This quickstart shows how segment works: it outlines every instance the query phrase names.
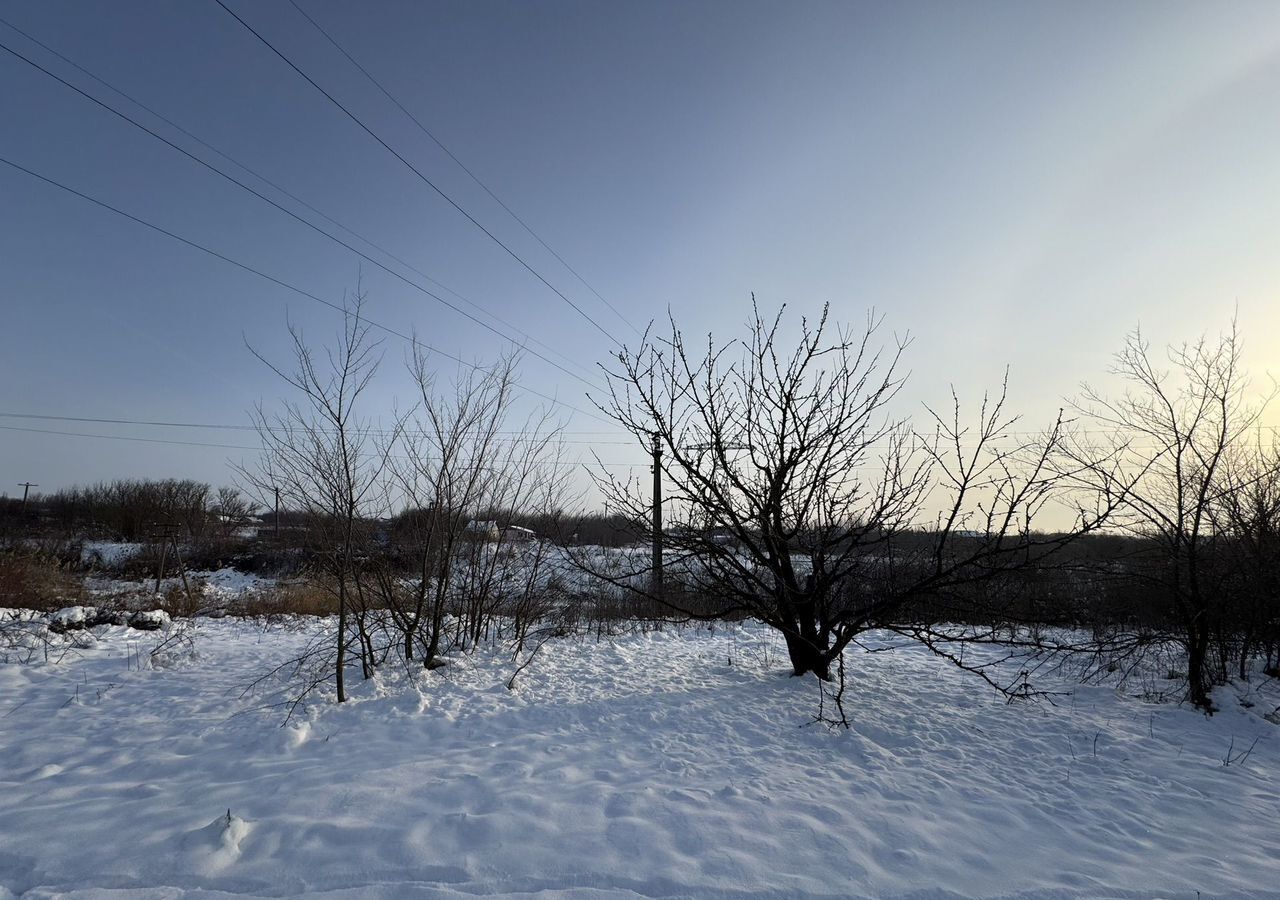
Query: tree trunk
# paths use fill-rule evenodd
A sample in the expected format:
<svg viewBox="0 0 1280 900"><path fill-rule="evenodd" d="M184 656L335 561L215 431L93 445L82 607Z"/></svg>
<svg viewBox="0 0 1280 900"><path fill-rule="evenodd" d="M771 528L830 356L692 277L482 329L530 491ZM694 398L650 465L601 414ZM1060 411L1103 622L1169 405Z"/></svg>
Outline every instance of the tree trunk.
<svg viewBox="0 0 1280 900"><path fill-rule="evenodd" d="M1189 635L1188 646L1188 697L1196 708L1212 712L1213 707L1208 695L1208 681L1207 664L1208 636L1202 628L1193 626Z"/></svg>
<svg viewBox="0 0 1280 900"><path fill-rule="evenodd" d="M430 629L427 644L422 657L424 667L432 668L435 663L438 652L443 621L443 598L437 595L435 599L430 621Z"/></svg>
<svg viewBox="0 0 1280 900"><path fill-rule="evenodd" d="M790 661L793 668L793 676L797 677L812 672L823 681L831 681L830 661L822 650L818 648L816 642L790 632L784 632Z"/></svg>
<svg viewBox="0 0 1280 900"><path fill-rule="evenodd" d="M336 665L336 682L337 702L341 703L346 701L344 677L346 641L346 626L347 608L345 584L345 578L340 578L339 587L339 606Z"/></svg>

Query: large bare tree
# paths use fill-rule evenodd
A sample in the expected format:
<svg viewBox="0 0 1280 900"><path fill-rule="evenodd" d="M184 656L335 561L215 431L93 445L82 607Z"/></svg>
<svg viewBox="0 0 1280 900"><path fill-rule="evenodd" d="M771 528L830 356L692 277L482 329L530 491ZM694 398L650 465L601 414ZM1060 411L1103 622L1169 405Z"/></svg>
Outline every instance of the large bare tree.
<svg viewBox="0 0 1280 900"><path fill-rule="evenodd" d="M794 673L828 680L843 650L868 628L891 625L960 662L947 648L958 635L936 625L940 609L959 615L977 594L971 588L1025 570L1075 537L1097 528L1106 510L1071 509L1056 534L1039 533L1032 525L1049 504L1061 498L1061 420L1031 438L1012 429L1018 420L1004 412L1004 393L985 399L972 427L965 427L959 404L921 430L891 409L905 381L900 367L907 341L879 346L880 320L870 315L861 330L835 326L824 311L815 322L802 320L794 340L785 338L783 312L766 319L754 305L744 339L691 347L673 321L666 337L647 336L637 350L620 352L608 374L611 393L597 406L626 428L645 449L658 442L666 502L663 533L665 578L658 601L679 614L710 617L745 616L764 622L784 635ZM642 482L601 473L596 478L609 509L627 516L638 536L653 538L649 488ZM627 572L587 562L583 564L619 587L648 596L658 592L639 565Z"/></svg>

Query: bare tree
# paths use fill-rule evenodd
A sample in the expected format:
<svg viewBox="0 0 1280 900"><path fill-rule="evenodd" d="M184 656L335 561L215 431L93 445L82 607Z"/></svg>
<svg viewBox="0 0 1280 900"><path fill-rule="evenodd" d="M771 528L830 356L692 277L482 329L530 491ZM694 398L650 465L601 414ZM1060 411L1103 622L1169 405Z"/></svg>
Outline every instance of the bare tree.
<svg viewBox="0 0 1280 900"><path fill-rule="evenodd" d="M346 700L345 672L352 619L357 627L356 639L366 677L371 673L372 655L363 617L369 608L358 575L369 541L368 519L384 510L386 495L384 479L395 438L375 442L370 421L361 414L361 401L380 364L380 345L370 337L369 326L361 316L365 296L357 291L344 313L343 326L334 347L321 353L309 346L299 329L290 326L294 356L293 369L279 367L255 351L255 355L297 392L297 398L284 401L282 412L269 415L260 405L254 419L264 451L258 468L240 472L261 497L272 497L277 489L287 507L306 514L311 549L323 570L324 582L335 594L338 612L334 670L338 702Z"/></svg>
<svg viewBox="0 0 1280 900"><path fill-rule="evenodd" d="M309 555L321 586L331 589L337 611L337 636L321 640L279 671L292 670L304 686L289 708L322 683L315 665L331 658L339 701L345 700L347 658L354 649L366 678L390 658L434 668L446 650L473 648L489 637L512 636L517 655L530 620L545 611L546 584L552 580L551 544L514 525L516 519L552 520L565 499L570 470L564 464L558 426L545 411L534 411L510 433L518 377L514 355L490 367L471 367L449 392L439 393L423 346L414 341L408 367L419 394L410 410L392 415L390 427L374 428L362 407L382 357L361 314L364 296L356 292L334 348L319 354L291 327L295 365L288 370L262 360L297 392L275 416L259 408L255 417L264 450L260 466L240 473L258 496L275 498L277 490L288 512L305 517ZM491 518L494 541L477 540L476 520Z"/></svg>
<svg viewBox="0 0 1280 900"><path fill-rule="evenodd" d="M1220 623L1217 640L1221 664L1218 675L1225 677L1225 666L1233 654L1237 663L1236 672L1241 679L1249 679L1251 660L1262 657L1264 671L1274 674L1280 664L1280 447L1273 441L1265 442L1260 433L1255 443L1235 449L1224 470L1224 487L1211 511L1214 530L1224 536L1221 562L1229 585L1224 597L1234 602Z"/></svg>
<svg viewBox="0 0 1280 900"><path fill-rule="evenodd" d="M489 368L476 368L459 377L449 392L438 392L426 356L416 345L409 366L420 395L404 431L402 461L396 465L396 480L409 508L401 518L410 528L416 553L416 579L408 596L393 604L406 661L415 657L415 642L420 645L423 664L433 666L442 647L447 612L455 610L453 644L461 646L478 644L495 612L523 597L526 611L537 581L543 577L549 545L542 539L526 540L524 530L513 528L512 517L541 518L562 507L567 495L569 471L564 464L560 427L544 409L532 413L511 430L516 390L518 357L508 356Z"/></svg>
<svg viewBox="0 0 1280 900"><path fill-rule="evenodd" d="M249 524L258 508L257 504L242 495L239 490L233 487L220 487L217 492L211 512L217 517L223 539L229 539L235 536L236 532Z"/></svg>
<svg viewBox="0 0 1280 900"><path fill-rule="evenodd" d="M832 326L825 311L815 323L802 320L795 344L784 343L781 314L766 320L754 306L745 340L719 344L709 336L704 349L691 349L673 320L668 338L647 337L637 351L621 351L608 374L611 394L599 406L647 448L655 437L662 450L666 584L661 597L652 597L641 567L612 571L580 553L579 562L599 577L625 590L655 599L680 616L755 618L778 630L786 640L793 672L829 680L842 651L865 630L889 624L948 655L945 645L959 636L934 625L923 601L973 602L969 588L1036 565L1061 546L1098 526L1106 510L1073 510L1074 525L1053 535L1035 532L1032 521L1060 495L1061 421L1036 438L1019 440L1001 394L984 402L975 428L963 426L958 400L952 416L931 415L931 428L921 431L889 411L905 380L899 368L907 340L877 347L880 320L871 315L861 330ZM600 473L596 480L610 510L625 516L638 536L653 537L647 485Z"/></svg>
<svg viewBox="0 0 1280 900"><path fill-rule="evenodd" d="M1255 437L1262 412L1274 391L1251 404L1248 394L1249 383L1241 362L1242 341L1234 322L1229 332L1214 341L1207 338L1167 349L1168 367L1158 364L1147 341L1135 329L1115 359L1112 372L1127 383L1125 394L1113 399L1086 385L1076 405L1090 428L1074 441L1075 481L1117 509L1111 526L1140 538L1147 551L1129 561L1130 574L1146 584L1165 607L1176 638L1183 644L1187 658L1187 696L1197 707L1212 709L1209 690L1227 674L1223 653L1213 660L1214 636L1222 634L1232 591L1231 579L1221 562L1230 516L1221 513L1245 500L1251 484L1261 485L1272 468L1270 464L1248 474L1232 465L1235 454Z"/></svg>

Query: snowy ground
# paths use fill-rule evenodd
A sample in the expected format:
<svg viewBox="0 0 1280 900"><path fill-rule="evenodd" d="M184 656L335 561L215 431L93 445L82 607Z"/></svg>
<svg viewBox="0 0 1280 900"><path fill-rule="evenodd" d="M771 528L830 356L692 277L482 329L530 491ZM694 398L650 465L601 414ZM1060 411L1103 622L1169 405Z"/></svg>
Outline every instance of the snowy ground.
<svg viewBox="0 0 1280 900"><path fill-rule="evenodd" d="M785 677L778 645L759 629L723 628L549 644L509 692L510 660L480 655L416 677L360 684L347 705L315 704L285 728L279 711L258 710L270 694L240 695L247 682L303 645L309 633L225 619L199 622L195 658L161 670L135 664L159 635L104 627L95 646L56 664L0 668L0 898L192 898L282 896L448 898L499 895L554 897L1280 897L1280 728L1262 718L1280 699L1255 694L1251 710L1226 690L1212 719L1183 708L1149 705L1094 686L1050 705L1007 705L973 679L917 649L850 657L852 732L805 726L816 706L815 683ZM1247 760L1223 767L1229 747L1238 755L1256 740Z"/></svg>
<svg viewBox="0 0 1280 900"><path fill-rule="evenodd" d="M189 570L186 574L189 584L198 586L204 595L213 602L228 602L250 593L267 590L275 586L278 580L239 571L233 568L227 567L215 570ZM131 594L152 594L156 585L153 579L143 580L90 576L85 578L85 584L92 595ZM181 577L173 576L162 579L160 587L162 592L178 588L182 585Z"/></svg>
<svg viewBox="0 0 1280 900"><path fill-rule="evenodd" d="M88 564L93 564L101 566L116 566L138 555L146 548L145 544L129 542L103 541L96 541L90 540L83 543L81 550L81 562Z"/></svg>

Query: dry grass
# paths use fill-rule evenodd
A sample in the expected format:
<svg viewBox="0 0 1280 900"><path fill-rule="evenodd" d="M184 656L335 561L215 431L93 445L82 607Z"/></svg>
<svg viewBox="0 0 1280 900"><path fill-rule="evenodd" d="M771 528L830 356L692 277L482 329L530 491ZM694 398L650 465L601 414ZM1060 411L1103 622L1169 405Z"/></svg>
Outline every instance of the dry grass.
<svg viewBox="0 0 1280 900"><path fill-rule="evenodd" d="M238 613L249 617L302 616L328 616L337 614L337 597L316 580L304 579L299 581L282 582L273 589L261 591L245 597L238 605Z"/></svg>
<svg viewBox="0 0 1280 900"><path fill-rule="evenodd" d="M0 607L23 608L46 611L84 603L87 595L81 576L64 563L42 553L17 550L0 551Z"/></svg>
<svg viewBox="0 0 1280 900"><path fill-rule="evenodd" d="M154 606L169 614L172 619L188 618L196 615L206 604L203 581L188 576L189 592L183 586L181 580L167 586Z"/></svg>

